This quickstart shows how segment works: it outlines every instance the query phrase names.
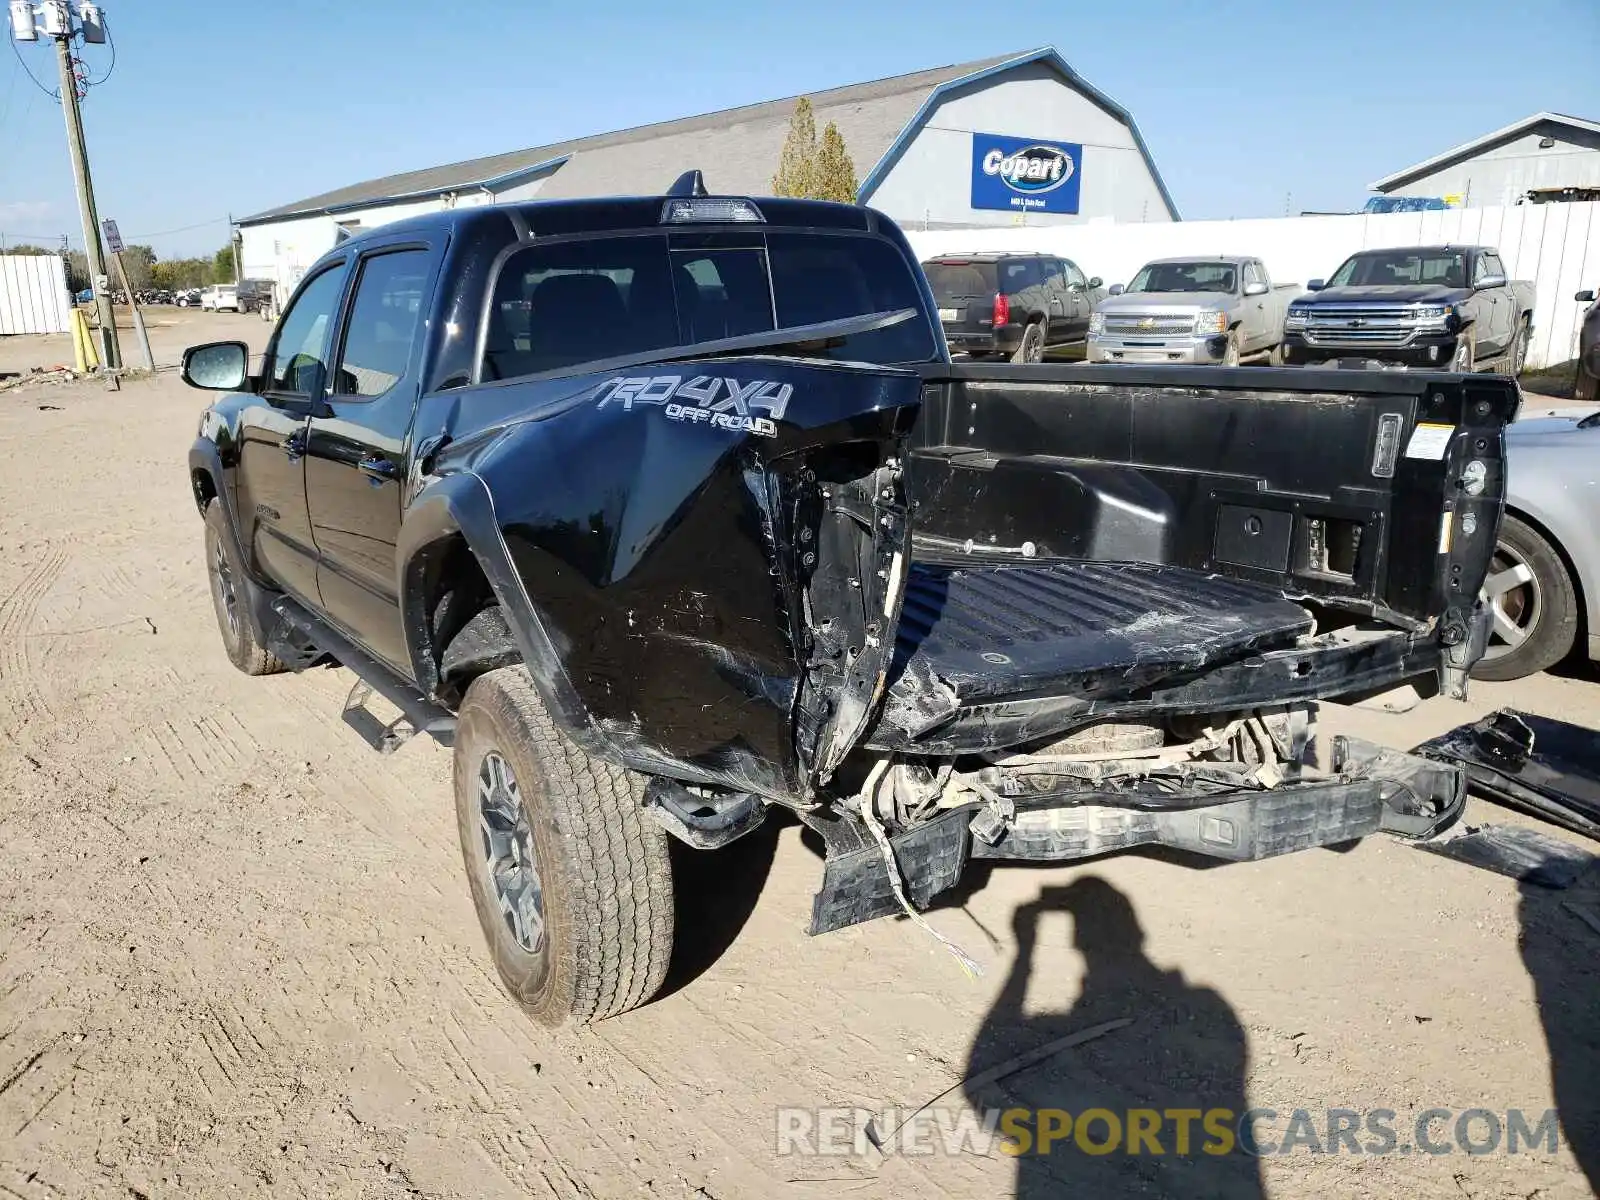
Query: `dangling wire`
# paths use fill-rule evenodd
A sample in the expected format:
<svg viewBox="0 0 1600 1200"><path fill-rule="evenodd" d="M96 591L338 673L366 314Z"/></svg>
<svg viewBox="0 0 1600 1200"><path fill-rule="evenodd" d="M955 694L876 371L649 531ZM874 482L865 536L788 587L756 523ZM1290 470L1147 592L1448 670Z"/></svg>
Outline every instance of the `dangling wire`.
<svg viewBox="0 0 1600 1200"><path fill-rule="evenodd" d="M7 38L23 71L34 85L42 92L56 101L60 101L61 97L59 90L49 88L36 79L27 65L20 52L17 42L13 39Z"/></svg>

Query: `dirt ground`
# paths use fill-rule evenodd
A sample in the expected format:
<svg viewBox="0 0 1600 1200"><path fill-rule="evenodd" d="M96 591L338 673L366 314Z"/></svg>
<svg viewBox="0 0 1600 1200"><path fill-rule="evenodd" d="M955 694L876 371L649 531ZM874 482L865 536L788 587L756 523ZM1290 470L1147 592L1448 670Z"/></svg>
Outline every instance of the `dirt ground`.
<svg viewBox="0 0 1600 1200"><path fill-rule="evenodd" d="M910 922L887 920L813 939L803 932L821 863L793 825L775 826L713 857L684 856L679 950L667 996L588 1031L548 1032L527 1022L501 993L472 915L453 824L447 752L419 740L387 759L368 752L337 719L351 676L338 669L252 681L229 666L215 631L183 459L205 400L169 373L110 392L90 383L21 387L0 395L0 974L0 1197L806 1197L1202 1195L1297 1197L1585 1197L1600 1174L1600 937L1561 903L1600 908L1596 871L1564 893L1543 892L1375 837L1353 848L1208 869L1172 856L1124 855L1069 868L1002 868L977 877L929 918L985 967L976 982ZM780 1156L779 1107L914 1107L954 1087L940 1105L958 1111L963 1077L1041 1043L1115 1018L1133 1021L1013 1074L973 1099L999 1106L1245 1107L1308 1111L1394 1109L1401 1142L1423 1109L1561 1110L1566 1128L1557 1154L1277 1154L1193 1162L1059 1153L1020 1164L1003 1154ZM1600 685L1590 669L1477 688L1469 705L1436 700L1405 716L1340 712L1333 723L1402 747L1505 704L1600 727ZM222 314L156 327L158 359L171 364L184 343L234 335L261 342L264 324ZM40 349L0 342L0 372L37 364ZM1470 820L1519 821L1475 801Z"/></svg>

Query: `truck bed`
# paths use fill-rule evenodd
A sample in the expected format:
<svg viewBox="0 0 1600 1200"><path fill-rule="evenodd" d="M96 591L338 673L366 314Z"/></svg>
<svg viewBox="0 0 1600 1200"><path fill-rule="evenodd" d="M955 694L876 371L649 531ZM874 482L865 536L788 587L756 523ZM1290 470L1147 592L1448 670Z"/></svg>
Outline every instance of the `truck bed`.
<svg viewBox="0 0 1600 1200"><path fill-rule="evenodd" d="M1259 652L1287 648L1314 628L1310 613L1271 587L1177 566L1129 562L1062 560L1038 565L949 566L922 562L911 569L883 713L874 743L909 749L961 708L1049 698L1088 700L1132 695L1154 684Z"/></svg>

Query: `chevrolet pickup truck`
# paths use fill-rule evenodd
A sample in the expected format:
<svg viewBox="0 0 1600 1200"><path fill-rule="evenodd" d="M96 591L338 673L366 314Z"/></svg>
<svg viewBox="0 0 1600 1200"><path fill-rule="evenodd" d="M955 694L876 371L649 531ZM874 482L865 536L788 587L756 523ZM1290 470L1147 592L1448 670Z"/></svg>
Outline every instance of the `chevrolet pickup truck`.
<svg viewBox="0 0 1600 1200"><path fill-rule="evenodd" d="M709 196L691 179L661 196L468 207L393 223L343 242L306 272L253 374L242 342L190 347L183 377L216 395L187 459L222 644L235 666L254 676L336 662L356 675L343 719L380 751L421 731L453 746L453 793L467 883L497 969L514 1000L539 1021L594 1020L643 1004L663 983L675 933L669 838L712 853L782 810L813 828L826 850L812 931L925 907L975 859L1062 861L1150 843L1240 861L1386 832L1420 838L1455 820L1464 798L1461 770L1343 738L1315 741L1316 701L1422 687L1458 695L1488 636L1480 595L1503 505L1503 427L1518 403L1511 381L1422 374L950 363L930 290L901 231L874 210L809 201Z"/></svg>
<svg viewBox="0 0 1600 1200"><path fill-rule="evenodd" d="M1125 290L1113 285L1111 297L1099 303L1090 319L1086 358L1091 362L1144 363L1216 363L1232 366L1254 359L1277 363L1288 298L1300 290L1298 284L1274 284L1260 259L1217 256L1160 259L1143 266Z"/></svg>
<svg viewBox="0 0 1600 1200"><path fill-rule="evenodd" d="M1283 342L1285 363L1309 364L1341 359L1361 359L1400 366L1469 372L1493 370L1516 377L1521 372L1533 318L1535 291L1532 282L1509 280L1497 251L1491 247L1446 245L1360 252L1347 259L1327 282L1311 280L1308 294L1294 301L1288 309Z"/></svg>

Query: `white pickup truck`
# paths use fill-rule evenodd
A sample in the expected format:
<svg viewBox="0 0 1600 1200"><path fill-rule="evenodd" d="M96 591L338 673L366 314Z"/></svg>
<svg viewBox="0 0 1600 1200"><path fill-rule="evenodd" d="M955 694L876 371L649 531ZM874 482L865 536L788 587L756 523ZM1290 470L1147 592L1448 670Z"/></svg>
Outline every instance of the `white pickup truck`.
<svg viewBox="0 0 1600 1200"><path fill-rule="evenodd" d="M1087 341L1087 361L1102 363L1195 363L1235 365L1247 360L1264 358L1278 364L1287 305L1302 290L1299 284L1275 284L1258 258L1222 256L1155 260L1143 266L1125 290L1116 286L1091 316Z"/></svg>

